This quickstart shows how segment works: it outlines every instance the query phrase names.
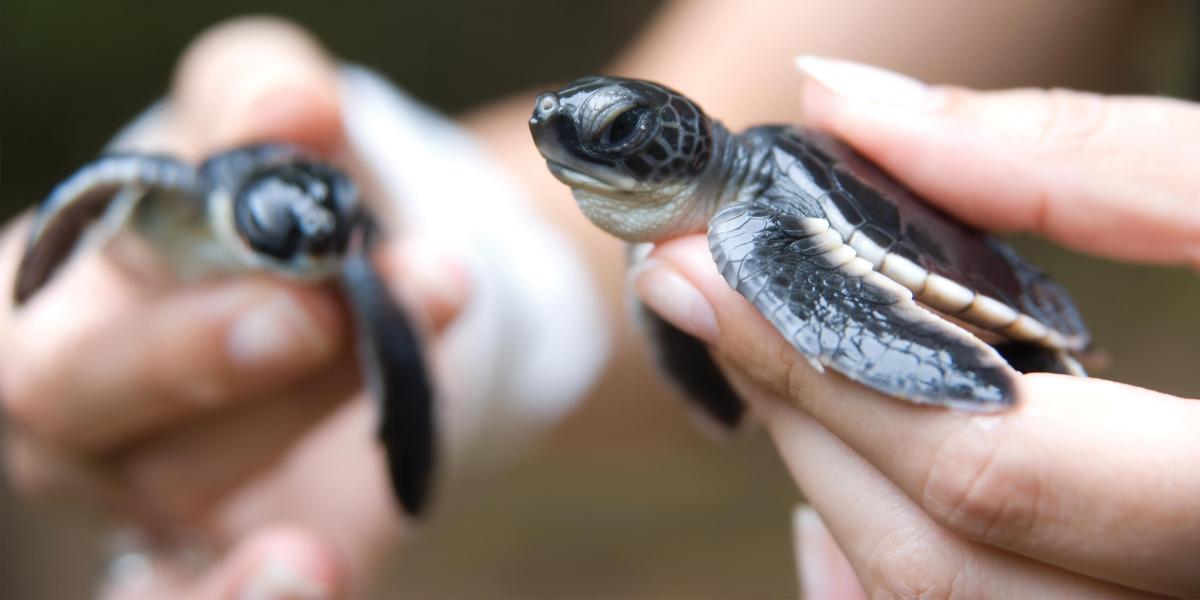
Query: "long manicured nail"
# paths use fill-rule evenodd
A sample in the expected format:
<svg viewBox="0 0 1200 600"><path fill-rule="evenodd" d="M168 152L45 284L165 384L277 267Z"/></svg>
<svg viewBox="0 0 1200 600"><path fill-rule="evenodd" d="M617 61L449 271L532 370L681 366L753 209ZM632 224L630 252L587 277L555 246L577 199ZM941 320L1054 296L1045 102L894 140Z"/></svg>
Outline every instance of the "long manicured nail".
<svg viewBox="0 0 1200 600"><path fill-rule="evenodd" d="M332 592L326 584L304 572L295 565L277 558L270 558L259 565L236 596L241 600L323 600L332 596Z"/></svg>
<svg viewBox="0 0 1200 600"><path fill-rule="evenodd" d="M810 506L801 504L794 506L792 515L794 543L802 598L843 598L848 599L867 598L852 567L816 511Z"/></svg>
<svg viewBox="0 0 1200 600"><path fill-rule="evenodd" d="M637 295L656 313L680 329L708 343L715 344L719 339L719 331L714 311L707 299L689 282L672 267L655 259L647 259L638 265L634 285Z"/></svg>
<svg viewBox="0 0 1200 600"><path fill-rule="evenodd" d="M311 360L326 355L333 346L329 336L296 299L287 293L277 292L257 302L239 317L230 328L227 339L229 355L234 363L246 368L254 368L300 360Z"/></svg>
<svg viewBox="0 0 1200 600"><path fill-rule="evenodd" d="M899 108L932 110L944 104L944 95L937 90L912 77L870 65L850 61L805 55L797 58L795 64L801 72L837 95L853 101L874 103Z"/></svg>

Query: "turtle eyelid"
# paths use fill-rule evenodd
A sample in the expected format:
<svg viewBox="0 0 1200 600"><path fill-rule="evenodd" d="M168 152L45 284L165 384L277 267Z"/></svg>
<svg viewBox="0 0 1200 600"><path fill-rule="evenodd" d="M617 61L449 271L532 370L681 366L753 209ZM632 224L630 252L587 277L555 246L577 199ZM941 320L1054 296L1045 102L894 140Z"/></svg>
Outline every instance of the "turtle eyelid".
<svg viewBox="0 0 1200 600"><path fill-rule="evenodd" d="M603 138L607 132L609 132L617 120L634 111L643 110L645 108L635 104L630 104L609 110L602 114L602 120L595 129L592 138L597 139ZM638 121L640 124L644 116L638 115Z"/></svg>

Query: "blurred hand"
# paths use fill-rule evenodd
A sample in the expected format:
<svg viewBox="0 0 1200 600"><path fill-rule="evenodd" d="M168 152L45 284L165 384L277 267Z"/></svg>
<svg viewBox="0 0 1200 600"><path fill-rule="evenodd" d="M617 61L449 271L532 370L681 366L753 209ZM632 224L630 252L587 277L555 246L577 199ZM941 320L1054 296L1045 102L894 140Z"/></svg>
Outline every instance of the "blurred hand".
<svg viewBox="0 0 1200 600"><path fill-rule="evenodd" d="M27 236L28 217L7 226L0 243L0 396L9 430L6 460L17 487L30 494L67 496L103 505L166 547L184 550L154 556L155 569L112 582L108 594L118 596L207 598L252 592L269 597L338 596L366 574L373 557L396 538L399 526L373 434L373 413L365 398L347 404L358 386L348 322L338 296L329 289L262 277L210 282L185 288L160 289L132 279L99 252L80 256L27 305L15 310L10 301L14 272ZM193 159L252 140L288 140L334 155L344 144L333 63L307 35L284 23L255 18L221 26L200 37L181 59L165 114L133 130L131 143ZM414 242L384 248L376 258L391 281L404 281L402 294L415 316L439 330L457 314L467 292L453 262ZM176 559L197 548L218 550L217 561L198 572Z"/></svg>
<svg viewBox="0 0 1200 600"><path fill-rule="evenodd" d="M926 409L885 397L833 373L820 375L716 272L705 239L693 236L661 245L636 283L640 296L674 324L707 341L733 383L767 425L804 496L820 516L800 514L801 564L807 592L843 597L847 594L953 597L1076 597L1135 596L1151 592L1192 597L1200 594L1200 403L1114 382L1046 374L1021 376L1018 408L999 416ZM805 58L803 108L811 124L836 133L928 199L970 223L990 229L1031 231L1076 249L1118 259L1200 266L1200 106L1161 98L1110 98L1073 92L1030 90L988 93L925 85L906 77L851 63ZM840 546L848 563L826 551ZM846 584L848 567L862 585ZM836 544L826 545L823 521Z"/></svg>

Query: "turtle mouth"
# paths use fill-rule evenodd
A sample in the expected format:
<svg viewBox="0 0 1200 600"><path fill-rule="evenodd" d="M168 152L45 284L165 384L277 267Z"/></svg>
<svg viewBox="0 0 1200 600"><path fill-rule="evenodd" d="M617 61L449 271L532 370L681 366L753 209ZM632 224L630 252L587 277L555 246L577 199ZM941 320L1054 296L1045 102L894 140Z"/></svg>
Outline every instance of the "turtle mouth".
<svg viewBox="0 0 1200 600"><path fill-rule="evenodd" d="M607 180L581 171L563 163L552 160L547 160L547 164L550 171L555 177L573 188L597 192L613 192L622 189L619 183Z"/></svg>
<svg viewBox="0 0 1200 600"><path fill-rule="evenodd" d="M566 163L547 158L548 168L556 178L575 189L606 195L618 194L623 195L637 193L638 187L638 182L622 174L603 170L598 171L590 169L587 173Z"/></svg>

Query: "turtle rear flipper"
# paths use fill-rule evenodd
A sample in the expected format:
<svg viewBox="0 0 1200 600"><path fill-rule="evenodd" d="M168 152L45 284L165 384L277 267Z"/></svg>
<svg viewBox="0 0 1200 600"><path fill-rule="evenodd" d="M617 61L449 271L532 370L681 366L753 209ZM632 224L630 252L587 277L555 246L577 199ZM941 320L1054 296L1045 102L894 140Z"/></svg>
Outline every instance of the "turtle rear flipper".
<svg viewBox="0 0 1200 600"><path fill-rule="evenodd" d="M109 155L85 166L57 187L38 209L27 249L19 264L14 291L14 302L21 304L42 288L74 252L89 230L103 221L109 221L109 226L100 231L96 241L101 242L114 235L137 204L150 193L177 192L186 196L198 196L195 172L189 165L167 157L139 155Z"/></svg>
<svg viewBox="0 0 1200 600"><path fill-rule="evenodd" d="M436 457L436 428L434 418L434 395L416 332L373 265L365 248L361 248L346 259L342 274L344 291L350 303L358 333L360 362L365 384L379 403L379 435L384 446L393 492L406 512L414 516L421 513L428 499Z"/></svg>
<svg viewBox="0 0 1200 600"><path fill-rule="evenodd" d="M786 226L790 219L802 215L787 215L777 208L752 202L736 202L725 207L712 218L709 233L710 247L720 271L737 291L749 299L795 348L819 365L826 365L855 380L886 394L925 404L949 405L966 410L985 411L1001 410L1014 403L1014 372L991 346L916 304L908 290L871 269L869 264L857 258L845 259L847 251L828 248L816 237L806 237L803 228Z"/></svg>
<svg viewBox="0 0 1200 600"><path fill-rule="evenodd" d="M1041 372L1048 373L1053 373L1086 377L1086 371L1082 365L1064 350L1049 348L1034 343L1015 341L1005 341L993 345L996 349L1007 361L1013 368L1023 373Z"/></svg>
<svg viewBox="0 0 1200 600"><path fill-rule="evenodd" d="M745 414L745 406L713 359L708 348L704 343L674 326L639 302L637 306L642 321L652 342L651 347L661 367L667 374L683 391L686 399L698 408L704 417L725 429L736 429L743 421Z"/></svg>

